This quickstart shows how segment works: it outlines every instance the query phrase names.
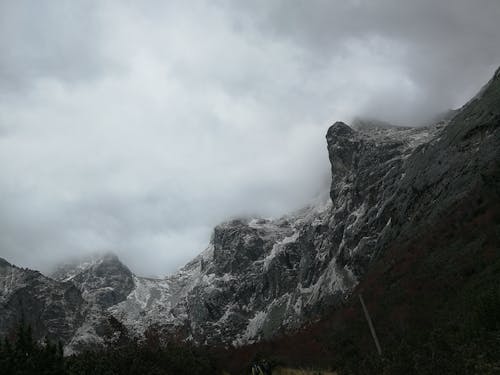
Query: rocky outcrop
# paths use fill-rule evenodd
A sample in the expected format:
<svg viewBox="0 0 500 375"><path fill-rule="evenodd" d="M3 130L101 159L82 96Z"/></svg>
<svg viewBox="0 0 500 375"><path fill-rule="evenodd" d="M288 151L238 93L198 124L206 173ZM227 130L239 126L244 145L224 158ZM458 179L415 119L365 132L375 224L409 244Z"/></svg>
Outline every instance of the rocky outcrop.
<svg viewBox="0 0 500 375"><path fill-rule="evenodd" d="M377 250L381 249L386 242L387 231L393 226L392 213L395 208L395 199L401 183L409 168L408 159L420 146L429 142L439 135L445 124L441 123L428 127L411 129L394 127L381 128L376 125L371 127L366 123L358 132L342 123L336 123L328 131L327 138L332 177L330 195L334 206L330 220L333 225L332 232L332 243L337 250L337 263L342 266L347 266L357 278L363 274Z"/></svg>
<svg viewBox="0 0 500 375"><path fill-rule="evenodd" d="M107 308L116 304L124 300L134 288L134 284L132 272L124 265L120 261L116 255L112 254L105 254L101 256L96 256L83 264L79 262L73 265L69 264L64 266L59 269L52 275L54 279L61 281L72 282L82 293L84 299L89 302L103 308Z"/></svg>

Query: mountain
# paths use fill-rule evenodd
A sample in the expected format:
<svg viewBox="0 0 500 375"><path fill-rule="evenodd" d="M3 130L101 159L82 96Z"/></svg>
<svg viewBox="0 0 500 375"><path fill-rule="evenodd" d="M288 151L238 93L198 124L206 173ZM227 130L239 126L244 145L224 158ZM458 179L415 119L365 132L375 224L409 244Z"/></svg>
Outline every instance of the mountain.
<svg viewBox="0 0 500 375"><path fill-rule="evenodd" d="M88 260L74 265L65 265L57 269L51 276L56 280L66 282L70 282L77 286L82 293L82 297L89 302L103 308L107 308L116 304L126 299L129 294L134 288L133 274L126 266L122 264L116 255L112 254L103 254L105 255L92 257Z"/></svg>
<svg viewBox="0 0 500 375"><path fill-rule="evenodd" d="M342 304L326 311L318 320L284 336L276 336L272 340L223 351L220 355L228 371L239 373L256 357L267 357L282 363L303 368L330 368L342 373L355 374L497 374L500 367L500 100L500 68L479 94L456 112L449 122L440 122L438 131L403 158L401 176L396 166L361 194L376 197L382 192L390 195L386 205L379 205L377 214L363 223L366 235L371 236L371 228L379 226L388 219L390 223L379 238L361 252L351 251L338 257L362 266L358 282ZM349 128L341 127L346 147L330 151L333 177L332 196L334 200L344 176L354 175L364 163L362 155L351 150L362 150ZM373 321L382 350L382 358L378 355L359 300L361 294ZM379 190L381 184L388 182L393 170L398 171L399 178L385 189ZM358 196L357 189L349 188L353 197Z"/></svg>
<svg viewBox="0 0 500 375"><path fill-rule="evenodd" d="M67 342L71 339L83 321L82 312L84 301L79 290L70 282L58 282L45 276L38 272L17 267L0 258L0 335L9 335L11 329L22 319L30 323L36 337L60 338Z"/></svg>
<svg viewBox="0 0 500 375"><path fill-rule="evenodd" d="M407 254L402 249L408 249L428 233L471 252L472 266L477 267L471 245L461 238L445 238L447 231L434 232L432 228L442 228L445 223L458 226L450 217L457 214L462 223L480 217L488 231L484 233L469 231L468 236L477 240L476 247L488 249L499 246L492 239L490 232L495 233L494 209L489 219L481 217L499 202L500 98L500 69L477 96L460 109L431 126L416 128L389 126L381 122L364 120L353 128L340 121L332 125L326 135L332 177L329 198L298 211L277 219L250 218L231 220L216 227L206 250L175 274L162 279L151 279L134 275L116 256L109 254L62 266L49 278L35 271L21 269L2 261L0 268L0 335L7 334L20 315L35 327L38 337L48 334L62 338L68 351L77 351L86 345L119 340L121 335L143 337L152 332L164 339L219 346L242 346L289 334L346 306L360 286L379 285L372 278L380 267L384 268L383 278L393 273L403 278L418 273L413 267L414 262L444 256L439 251L429 254L420 248ZM471 211L459 209L465 202L475 208ZM389 284L380 284L380 288L392 288Z"/></svg>

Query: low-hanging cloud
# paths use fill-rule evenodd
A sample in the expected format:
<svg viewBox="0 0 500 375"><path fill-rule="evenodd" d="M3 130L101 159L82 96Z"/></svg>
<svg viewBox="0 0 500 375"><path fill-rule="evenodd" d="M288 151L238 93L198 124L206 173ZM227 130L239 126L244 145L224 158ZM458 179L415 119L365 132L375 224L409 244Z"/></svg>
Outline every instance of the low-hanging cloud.
<svg viewBox="0 0 500 375"><path fill-rule="evenodd" d="M347 120L363 114L402 124L421 123L436 112L458 106L477 91L499 63L500 5L497 0L465 1L271 1L241 2L208 0L191 2L47 1L5 1L0 4L0 255L17 264L47 270L65 258L100 251L115 251L137 273L151 275L171 272L201 251L207 243L214 224L237 215L279 215L305 204L327 186L329 169L324 136L329 124L338 119Z"/></svg>

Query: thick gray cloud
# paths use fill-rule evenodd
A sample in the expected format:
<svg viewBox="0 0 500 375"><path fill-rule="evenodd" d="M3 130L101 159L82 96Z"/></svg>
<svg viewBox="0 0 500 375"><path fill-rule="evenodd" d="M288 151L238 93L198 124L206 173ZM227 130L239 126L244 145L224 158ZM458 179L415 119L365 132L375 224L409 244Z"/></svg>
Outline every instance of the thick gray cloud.
<svg viewBox="0 0 500 375"><path fill-rule="evenodd" d="M79 3L66 1L55 2L33 1L0 1L0 44L1 48L0 67L0 79L2 91L13 91L20 90L32 85L37 80L43 78L61 79L68 83L74 81L88 81L105 70L106 64L105 56L100 50L101 46L97 42L102 35L102 26L99 20L99 10L88 2Z"/></svg>
<svg viewBox="0 0 500 375"><path fill-rule="evenodd" d="M489 77L500 60L500 4L497 0L397 1L267 1L248 2L208 1L189 2L55 1L0 1L0 255L18 264L45 270L67 257L103 250L115 251L139 274L162 274L173 271L204 248L215 223L236 215L278 215L303 205L327 186L329 169L324 138L328 125L339 118L347 121L358 115L370 115L401 124L420 123L436 112L463 104Z"/></svg>

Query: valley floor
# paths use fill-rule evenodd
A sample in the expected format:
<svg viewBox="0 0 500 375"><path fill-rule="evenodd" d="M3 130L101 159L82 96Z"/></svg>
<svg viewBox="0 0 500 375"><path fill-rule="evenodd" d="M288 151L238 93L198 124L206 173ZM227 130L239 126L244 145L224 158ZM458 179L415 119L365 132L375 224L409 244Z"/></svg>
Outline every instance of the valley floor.
<svg viewBox="0 0 500 375"><path fill-rule="evenodd" d="M276 369L274 369L272 374L275 375L338 375L338 373L336 372L320 370L315 370L297 369L280 367Z"/></svg>

